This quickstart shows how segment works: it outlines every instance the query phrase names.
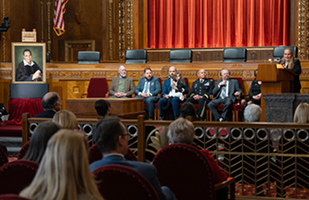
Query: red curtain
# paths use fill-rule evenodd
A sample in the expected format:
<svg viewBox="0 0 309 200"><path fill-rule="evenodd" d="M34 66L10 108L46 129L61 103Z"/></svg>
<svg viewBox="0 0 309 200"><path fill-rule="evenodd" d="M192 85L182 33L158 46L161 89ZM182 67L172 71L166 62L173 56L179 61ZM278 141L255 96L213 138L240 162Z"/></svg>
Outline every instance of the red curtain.
<svg viewBox="0 0 309 200"><path fill-rule="evenodd" d="M290 41L289 42L290 0L148 0L149 4L149 8L148 17L149 23L148 48L189 48L212 47L230 47L253 46L268 46L289 45Z"/></svg>

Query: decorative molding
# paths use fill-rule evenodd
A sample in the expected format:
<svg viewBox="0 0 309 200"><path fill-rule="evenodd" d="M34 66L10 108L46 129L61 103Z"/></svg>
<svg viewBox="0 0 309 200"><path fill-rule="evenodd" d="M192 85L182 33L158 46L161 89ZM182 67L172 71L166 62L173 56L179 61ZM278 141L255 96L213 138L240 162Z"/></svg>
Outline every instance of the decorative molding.
<svg viewBox="0 0 309 200"><path fill-rule="evenodd" d="M47 3L47 52L51 53L51 42L52 44L51 37L51 29L52 31L51 22L51 0L48 0Z"/></svg>
<svg viewBox="0 0 309 200"><path fill-rule="evenodd" d="M127 44L127 48L125 49L132 49L134 48L133 43L134 45L134 0L129 0L125 2L127 2L126 11L127 12L126 17L127 17L126 22L127 31L126 29Z"/></svg>
<svg viewBox="0 0 309 200"><path fill-rule="evenodd" d="M65 61L71 61L75 60L73 58L75 52L80 51L95 51L95 40L65 40Z"/></svg>
<svg viewBox="0 0 309 200"><path fill-rule="evenodd" d="M119 58L117 59L122 60L123 58L123 51L125 47L125 35L126 31L125 22L125 8L124 10L125 4L124 6L125 2L123 0L119 0L118 9L118 17L119 15L118 22L119 22L118 27L118 41L119 39L118 48L119 52L118 53Z"/></svg>
<svg viewBox="0 0 309 200"><path fill-rule="evenodd" d="M45 0L41 0L40 3L41 10L40 8L41 12L41 42L44 42L44 18L45 20L44 13L44 2L43 1Z"/></svg>
<svg viewBox="0 0 309 200"><path fill-rule="evenodd" d="M113 60L113 0L109 0L108 3L108 43L109 49L108 47L109 51L108 49L109 55L109 59L112 60Z"/></svg>
<svg viewBox="0 0 309 200"><path fill-rule="evenodd" d="M2 61L5 62L6 62L6 32L2 32L1 35L2 35L1 39L2 37L2 45L3 43L2 47L3 51L2 49L3 55L2 53L3 58ZM5 0L2 0L2 18L4 18L6 14L5 11Z"/></svg>
<svg viewBox="0 0 309 200"><path fill-rule="evenodd" d="M309 26L308 5L308 1L306 0L298 0L298 8L297 27L297 38L298 36L297 45L299 50L298 57L302 59L308 59L309 47L308 49L309 39L309 34L308 30Z"/></svg>

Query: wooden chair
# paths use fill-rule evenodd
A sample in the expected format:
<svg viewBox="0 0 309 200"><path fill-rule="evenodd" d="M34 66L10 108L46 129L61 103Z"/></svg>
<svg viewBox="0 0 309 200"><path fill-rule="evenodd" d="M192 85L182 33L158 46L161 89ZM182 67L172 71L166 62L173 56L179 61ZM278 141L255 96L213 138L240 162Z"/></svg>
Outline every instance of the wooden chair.
<svg viewBox="0 0 309 200"><path fill-rule="evenodd" d="M88 98L100 98L100 97L104 98L109 96L108 91L108 87L106 78L91 78L89 84L87 91L87 93L83 93L81 96L81 98L85 97L86 96Z"/></svg>
<svg viewBox="0 0 309 200"><path fill-rule="evenodd" d="M143 200L147 199L148 200L159 200L158 196L155 190L149 181L139 173L131 168L119 165L110 165L97 168L93 173L97 182L98 188L101 194L105 199L112 200L126 199ZM117 188L121 188L121 192L117 192Z"/></svg>
<svg viewBox="0 0 309 200"><path fill-rule="evenodd" d="M0 194L18 194L26 187L31 183L34 177L39 166L39 164L31 161L25 160L19 160L7 163L0 168Z"/></svg>
<svg viewBox="0 0 309 200"><path fill-rule="evenodd" d="M30 200L30 199L23 197L20 196L16 194L3 194L5 195L0 195L0 200Z"/></svg>
<svg viewBox="0 0 309 200"><path fill-rule="evenodd" d="M4 165L4 164L8 162L8 158L4 150L0 147L0 167Z"/></svg>
<svg viewBox="0 0 309 200"><path fill-rule="evenodd" d="M30 140L29 140L24 144L23 144L22 148L19 150L21 151L19 151L17 156L18 160L22 159L26 154L28 149L30 145Z"/></svg>
<svg viewBox="0 0 309 200"><path fill-rule="evenodd" d="M215 185L213 171L207 157L195 147L185 144L173 144L163 148L158 152L153 161L153 165L155 165L157 169L157 175L161 184L161 185L168 186L175 194L179 200L186 200L190 199L199 200L206 200L204 199L215 200L216 198L215 191L226 187L230 185L230 199L235 199L235 180L230 177L225 181Z"/></svg>
<svg viewBox="0 0 309 200"><path fill-rule="evenodd" d="M98 160L100 160L104 157L103 156L101 152L98 148L96 144L92 145L89 149L89 164L90 164ZM128 160L137 161L137 159L134 153L129 149L128 148L128 152L125 156L126 159Z"/></svg>

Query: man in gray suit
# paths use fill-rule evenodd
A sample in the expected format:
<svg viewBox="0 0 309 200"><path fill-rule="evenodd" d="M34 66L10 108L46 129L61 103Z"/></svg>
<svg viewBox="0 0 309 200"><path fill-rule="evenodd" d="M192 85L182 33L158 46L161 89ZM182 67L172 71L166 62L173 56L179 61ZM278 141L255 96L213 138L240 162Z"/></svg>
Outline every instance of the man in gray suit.
<svg viewBox="0 0 309 200"><path fill-rule="evenodd" d="M118 69L118 71L119 75L113 78L109 89L110 98L122 98L131 97L134 92L135 88L133 80L133 78L127 76L126 70L125 66L121 65L120 65Z"/></svg>
<svg viewBox="0 0 309 200"><path fill-rule="evenodd" d="M135 92L138 96L135 98L144 98L144 103L146 103L149 117L149 119L154 119L154 103L158 101L158 97L157 96L160 92L161 94L161 85L158 78L152 76L152 70L149 68L145 68L144 71L144 77L142 78L140 78L139 82L135 90Z"/></svg>
<svg viewBox="0 0 309 200"><path fill-rule="evenodd" d="M214 120L217 121L226 121L226 116L231 107L233 103L235 103L237 96L239 96L242 92L239 85L237 80L233 79L230 79L230 74L229 70L225 69L221 69L221 79L217 81L213 90L214 99L208 104L209 109L210 109L214 116ZM217 109L217 106L221 104L224 104L224 108L221 117Z"/></svg>

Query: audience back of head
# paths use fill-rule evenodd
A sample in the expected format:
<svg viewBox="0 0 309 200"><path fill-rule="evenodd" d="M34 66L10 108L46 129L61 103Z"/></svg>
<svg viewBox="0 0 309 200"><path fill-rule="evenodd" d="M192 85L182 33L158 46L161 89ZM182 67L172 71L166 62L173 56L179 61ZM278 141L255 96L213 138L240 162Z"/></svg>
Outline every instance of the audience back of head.
<svg viewBox="0 0 309 200"><path fill-rule="evenodd" d="M97 112L98 115L103 118L109 116L110 114L110 110L111 106L109 102L105 100L99 100L95 102L95 108Z"/></svg>
<svg viewBox="0 0 309 200"><path fill-rule="evenodd" d="M89 168L88 155L88 144L83 132L64 129L58 132L50 139L44 156L35 177L30 186L29 186L20 193L21 196L36 200L41 199L47 200L48 199L95 199L103 199L100 194L94 180Z"/></svg>
<svg viewBox="0 0 309 200"><path fill-rule="evenodd" d="M181 117L179 117L179 118L170 124L169 127L168 136L172 144L177 143L182 143L189 144L189 145L193 143L194 138L195 134L194 127L193 123L188 120Z"/></svg>
<svg viewBox="0 0 309 200"><path fill-rule="evenodd" d="M309 123L309 104L307 103L300 103L297 107L295 111L294 116L293 122L298 123Z"/></svg>
<svg viewBox="0 0 309 200"><path fill-rule="evenodd" d="M53 122L57 123L62 127L60 128L67 129L78 129L78 122L76 117L75 114L70 111L66 110L60 110L62 111L58 111L54 116L52 120Z"/></svg>
<svg viewBox="0 0 309 200"><path fill-rule="evenodd" d="M55 109L55 104L60 100L59 96L57 92L48 92L50 93L45 94L43 98L41 103L44 110L48 110Z"/></svg>
<svg viewBox="0 0 309 200"><path fill-rule="evenodd" d="M245 122L259 122L262 114L262 110L259 105L253 104L249 104L251 105L247 105L244 111L244 116Z"/></svg>
<svg viewBox="0 0 309 200"><path fill-rule="evenodd" d="M196 109L194 105L195 104L193 104L190 102L185 102L181 108L180 111L180 116L184 118L188 117L186 116L191 116L193 121L196 121L197 117L196 113Z"/></svg>
<svg viewBox="0 0 309 200"><path fill-rule="evenodd" d="M51 121L46 121L39 124L34 131L31 138L29 148L26 154L23 158L23 159L33 161L39 163L40 163L43 156L45 152L46 147L49 140L61 127L57 124Z"/></svg>

